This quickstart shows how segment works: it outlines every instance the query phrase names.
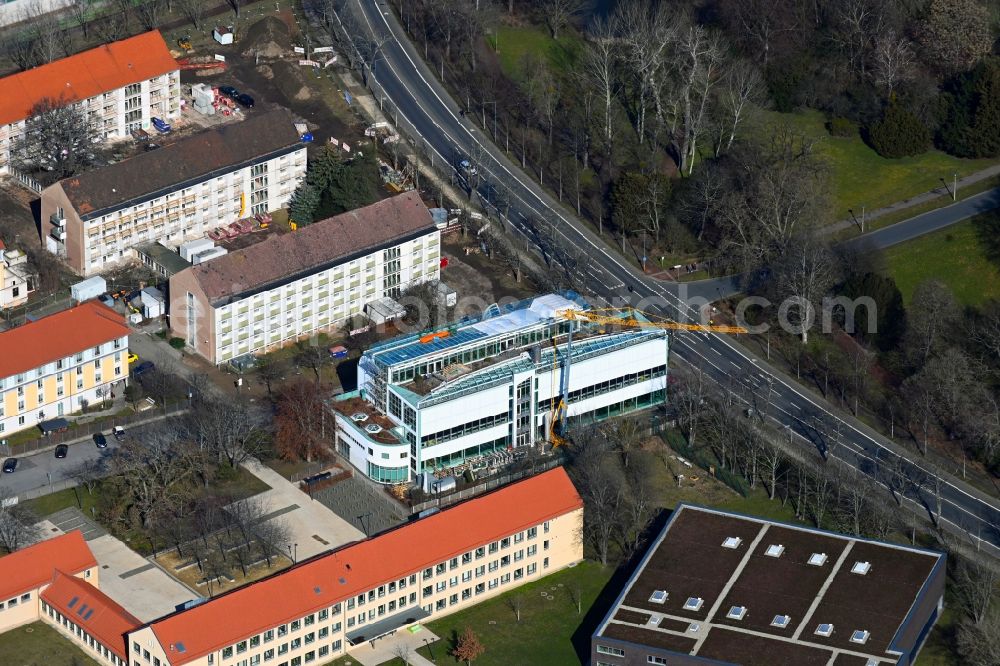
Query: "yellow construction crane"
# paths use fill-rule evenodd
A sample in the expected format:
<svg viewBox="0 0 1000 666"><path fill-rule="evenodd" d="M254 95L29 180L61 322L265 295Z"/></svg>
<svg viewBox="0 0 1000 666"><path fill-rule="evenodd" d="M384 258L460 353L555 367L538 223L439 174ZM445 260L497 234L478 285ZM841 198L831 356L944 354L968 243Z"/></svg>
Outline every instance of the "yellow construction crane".
<svg viewBox="0 0 1000 666"><path fill-rule="evenodd" d="M711 319L709 324L684 324L628 307L623 309L613 308L588 310L566 309L557 312L555 316L570 321L579 321L593 324L617 326L627 328L640 328L733 334L748 333L747 329L740 326L716 325ZM554 447L562 446L566 441L562 434L565 416L568 406L569 375L572 349L572 329L568 336L566 350L563 355L563 366L558 392L556 388L556 376L558 368L559 354L555 336L551 341L553 352L552 383L549 424L549 440Z"/></svg>

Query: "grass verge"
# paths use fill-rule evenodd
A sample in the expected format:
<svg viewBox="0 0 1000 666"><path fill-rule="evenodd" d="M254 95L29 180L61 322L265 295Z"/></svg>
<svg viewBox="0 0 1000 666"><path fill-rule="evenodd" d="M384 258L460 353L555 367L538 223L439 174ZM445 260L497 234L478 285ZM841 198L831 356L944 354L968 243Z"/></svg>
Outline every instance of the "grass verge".
<svg viewBox="0 0 1000 666"><path fill-rule="evenodd" d="M753 131L761 134L774 127L784 126L815 142L815 150L827 163L831 171L834 217L838 219L849 218L848 209L860 210L862 204L869 210L874 210L940 187L942 177L951 185L953 174L961 178L998 162L990 159L969 160L953 157L936 150L930 150L920 155L896 159L888 159L880 156L857 135L850 137L831 137L825 127L825 117L821 112L812 110L795 113L761 112ZM916 214L910 211L906 217Z"/></svg>
<svg viewBox="0 0 1000 666"><path fill-rule="evenodd" d="M977 306L989 299L1000 297L1000 268L996 259L996 250L990 247L999 240L993 235L1000 224L1000 213L985 214L888 249L885 254L888 273L894 278L904 298L904 302L908 304L917 285L927 279L937 279L949 286L958 301L964 305Z"/></svg>

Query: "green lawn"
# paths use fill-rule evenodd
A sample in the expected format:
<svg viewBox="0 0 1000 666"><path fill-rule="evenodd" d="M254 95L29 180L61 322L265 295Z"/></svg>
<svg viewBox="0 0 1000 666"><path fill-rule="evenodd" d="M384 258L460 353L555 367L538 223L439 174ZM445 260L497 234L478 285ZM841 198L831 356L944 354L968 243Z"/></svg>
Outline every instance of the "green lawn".
<svg viewBox="0 0 1000 666"><path fill-rule="evenodd" d="M1000 240L995 231L1000 225L1000 214L995 212L978 216L950 227L888 249L885 253L888 271L896 282L907 304L917 284L924 280L932 278L942 281L952 289L959 302L965 305L979 305L988 299L1000 297L1000 268L995 249L990 248Z"/></svg>
<svg viewBox="0 0 1000 666"><path fill-rule="evenodd" d="M70 488L29 500L23 503L40 518L50 515L65 508L76 507L81 509L86 516L91 517L91 509L96 507L97 498L96 489L94 493L89 493L84 486L74 488Z"/></svg>
<svg viewBox="0 0 1000 666"><path fill-rule="evenodd" d="M16 628L0 635L0 662L10 666L97 666L97 662L89 657L72 643L49 626L40 622Z"/></svg>
<svg viewBox="0 0 1000 666"><path fill-rule="evenodd" d="M553 40L546 29L535 27L511 27L505 26L499 28L498 35L490 37L490 42L496 49L499 44L498 56L501 67L506 75L515 81L523 78L523 70L522 63L526 55L533 54L540 59L545 58L556 71L566 72L575 61L582 45L581 39L567 32L557 40Z"/></svg>
<svg viewBox="0 0 1000 666"><path fill-rule="evenodd" d="M881 157L858 136L850 138L830 136L825 127L825 117L820 111L810 111L789 114L765 111L760 114L756 131L762 132L769 126L787 126L806 137L816 140L816 150L825 159L831 170L835 220L849 217L848 209L854 209L859 218L862 205L871 210L901 201L941 186L940 178L945 178L951 187L953 174L957 172L960 178L994 164L997 160L969 160L956 158L935 150L914 157L891 159Z"/></svg>
<svg viewBox="0 0 1000 666"><path fill-rule="evenodd" d="M485 654L475 662L477 666L520 664L558 665L581 663L574 646L589 646L589 637L614 597L613 590L609 590L611 597L594 607L614 571L588 561L484 602L470 609L451 615L426 626L442 639L431 645L433 656L439 664L459 663L449 654L454 638L468 627L472 627L486 648ZM510 597L518 597L522 603L520 623L508 604ZM578 612L570 591L579 585L582 599L582 614Z"/></svg>

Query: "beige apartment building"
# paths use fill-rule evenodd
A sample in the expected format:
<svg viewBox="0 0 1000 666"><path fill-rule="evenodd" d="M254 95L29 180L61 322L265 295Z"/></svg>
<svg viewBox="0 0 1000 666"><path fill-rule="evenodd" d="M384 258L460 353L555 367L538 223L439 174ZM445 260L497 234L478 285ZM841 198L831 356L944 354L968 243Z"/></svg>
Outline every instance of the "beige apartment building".
<svg viewBox="0 0 1000 666"><path fill-rule="evenodd" d="M179 272L170 278L170 325L174 335L184 338L190 348L216 365L244 355L273 349L321 331L334 329L350 317L362 313L368 303L396 295L409 286L438 279L440 272L440 233L417 192L408 192L310 225L290 233L271 235L264 241Z"/></svg>
<svg viewBox="0 0 1000 666"><path fill-rule="evenodd" d="M209 231L253 215L283 208L306 173L306 149L285 109L251 115L247 120L216 127L108 166L59 181L41 192L41 232L46 248L82 275L91 275L135 258L134 247L154 241L174 248L187 240L204 237Z"/></svg>
<svg viewBox="0 0 1000 666"><path fill-rule="evenodd" d="M98 586L99 568L97 562L79 531L75 531L30 546L0 558L0 633L41 619L41 593L52 583L55 572L59 571L66 575L79 577L94 585Z"/></svg>
<svg viewBox="0 0 1000 666"><path fill-rule="evenodd" d="M89 301L82 304L0 333L0 411L0 438L14 432L35 426L44 421L64 416L107 398L116 390L124 390L128 374L127 361L129 328L125 324L123 316L96 301Z"/></svg>
<svg viewBox="0 0 1000 666"><path fill-rule="evenodd" d="M41 620L75 643L89 657L107 666L130 666L124 636L142 623L99 589L99 566L80 531L73 531L27 547L0 558L0 633Z"/></svg>
<svg viewBox="0 0 1000 666"><path fill-rule="evenodd" d="M149 128L153 117L169 119L180 115L180 79L178 66L159 31L152 31L92 49L0 79L0 174L9 172L11 145L24 134L25 122L34 107L44 99L80 105L102 136L108 140L127 137L135 130Z"/></svg>
<svg viewBox="0 0 1000 666"><path fill-rule="evenodd" d="M277 574L163 618L130 632L127 638L132 666L300 666L324 664L343 654L362 651L393 632L458 611L580 561L583 555L581 539L583 503L563 468L557 468L446 509L367 540L320 555Z"/></svg>

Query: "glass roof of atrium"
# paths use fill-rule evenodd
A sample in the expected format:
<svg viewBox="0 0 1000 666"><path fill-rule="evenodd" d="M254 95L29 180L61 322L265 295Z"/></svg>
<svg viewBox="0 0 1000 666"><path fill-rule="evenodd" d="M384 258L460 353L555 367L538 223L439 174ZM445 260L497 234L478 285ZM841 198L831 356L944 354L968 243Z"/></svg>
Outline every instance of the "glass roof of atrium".
<svg viewBox="0 0 1000 666"><path fill-rule="evenodd" d="M543 349L540 360L536 365L531 359L530 353L525 351L517 357L494 364L435 387L426 396L420 396L412 391L406 390L407 397L412 401L416 399L421 407L451 399L505 382L514 374L541 368L550 368L553 362L551 349ZM666 336L666 331L657 329L603 335L589 338L573 344L572 360L580 360L638 343L649 338L660 338ZM398 389L405 388L394 385Z"/></svg>
<svg viewBox="0 0 1000 666"><path fill-rule="evenodd" d="M581 309L589 307L581 297L572 291L564 294L550 294L520 301L501 308L495 305L488 307L481 317L465 318L438 330L448 330L448 335L421 342L424 332L393 339L370 348L366 355L380 365L395 365L483 339L515 332L552 319L557 311L570 308Z"/></svg>

